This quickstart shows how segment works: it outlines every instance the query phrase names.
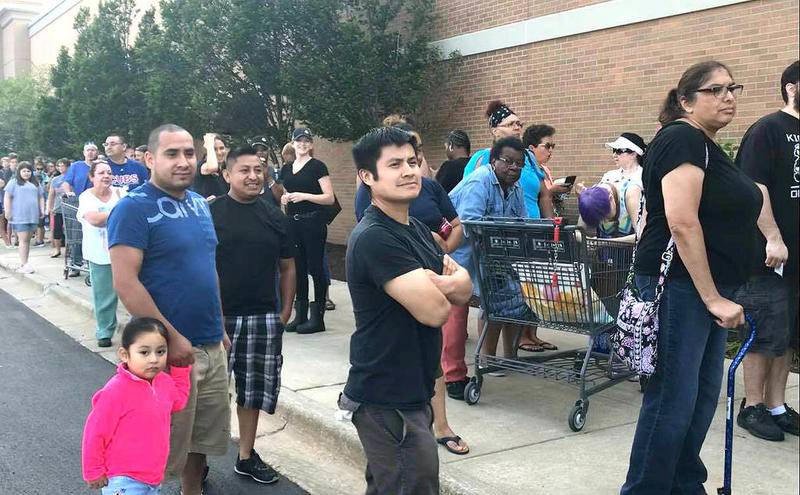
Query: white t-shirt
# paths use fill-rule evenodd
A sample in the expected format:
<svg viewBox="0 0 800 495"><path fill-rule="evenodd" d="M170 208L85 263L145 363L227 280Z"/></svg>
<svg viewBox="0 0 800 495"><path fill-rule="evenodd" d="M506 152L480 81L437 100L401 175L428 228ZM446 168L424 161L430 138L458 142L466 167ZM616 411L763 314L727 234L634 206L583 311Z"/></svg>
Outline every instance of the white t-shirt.
<svg viewBox="0 0 800 495"><path fill-rule="evenodd" d="M106 265L110 264L110 259L108 249L107 231L106 227L95 227L84 218L87 212L109 212L126 193L123 189L111 186L111 196L105 203L95 196L90 188L79 195L79 207L76 215L82 226L82 246L83 258L96 264Z"/></svg>
<svg viewBox="0 0 800 495"><path fill-rule="evenodd" d="M603 176L600 181L600 183L620 183L626 180L631 180L641 186L642 182L642 173L643 169L640 165L635 170L626 177L623 175L623 171L621 168L608 171Z"/></svg>

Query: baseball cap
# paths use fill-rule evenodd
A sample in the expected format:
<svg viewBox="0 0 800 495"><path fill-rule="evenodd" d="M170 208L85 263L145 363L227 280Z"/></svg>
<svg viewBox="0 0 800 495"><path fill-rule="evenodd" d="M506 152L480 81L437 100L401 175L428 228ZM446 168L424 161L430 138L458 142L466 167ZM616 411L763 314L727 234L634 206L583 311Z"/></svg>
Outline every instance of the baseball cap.
<svg viewBox="0 0 800 495"><path fill-rule="evenodd" d="M605 143L605 146L612 149L629 149L635 152L640 156L643 156L646 146L645 141L638 135L634 133L623 132L616 140L612 142Z"/></svg>
<svg viewBox="0 0 800 495"><path fill-rule="evenodd" d="M269 147L268 141L266 137L262 135L258 135L251 138L249 141L250 146L254 148L258 146L260 146L268 149Z"/></svg>
<svg viewBox="0 0 800 495"><path fill-rule="evenodd" d="M297 128L293 131L292 136L292 141L295 141L300 138L303 137L310 139L313 139L313 136L309 129L305 128Z"/></svg>

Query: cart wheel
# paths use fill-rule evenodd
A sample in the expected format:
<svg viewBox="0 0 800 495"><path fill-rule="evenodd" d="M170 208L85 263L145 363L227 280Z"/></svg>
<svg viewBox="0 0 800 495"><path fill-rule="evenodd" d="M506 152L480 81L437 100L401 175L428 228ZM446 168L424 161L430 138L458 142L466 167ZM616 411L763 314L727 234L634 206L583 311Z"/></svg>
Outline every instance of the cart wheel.
<svg viewBox="0 0 800 495"><path fill-rule="evenodd" d="M640 392L643 393L645 392L649 379L649 377L645 375L639 375Z"/></svg>
<svg viewBox="0 0 800 495"><path fill-rule="evenodd" d="M588 403L578 400L568 416L568 423L571 430L575 432L581 431L585 425L588 408Z"/></svg>
<svg viewBox="0 0 800 495"><path fill-rule="evenodd" d="M84 281L87 286L91 287L92 283L91 281L91 277L88 275L87 275Z"/></svg>
<svg viewBox="0 0 800 495"><path fill-rule="evenodd" d="M467 405L475 405L479 401L481 392L480 391L480 386L477 384L475 379L469 381L465 387L464 394L464 399Z"/></svg>

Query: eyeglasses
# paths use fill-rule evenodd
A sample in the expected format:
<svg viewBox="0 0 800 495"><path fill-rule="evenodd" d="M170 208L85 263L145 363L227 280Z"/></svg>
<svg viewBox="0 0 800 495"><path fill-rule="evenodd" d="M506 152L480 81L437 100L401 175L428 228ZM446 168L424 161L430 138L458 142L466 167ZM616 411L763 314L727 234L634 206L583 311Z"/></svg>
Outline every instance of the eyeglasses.
<svg viewBox="0 0 800 495"><path fill-rule="evenodd" d="M524 127L524 123L521 121L513 121L506 124L498 124L497 127L503 127L507 128L516 127L520 128Z"/></svg>
<svg viewBox="0 0 800 495"><path fill-rule="evenodd" d="M524 167L525 163L524 158L522 160L515 162L513 162L507 159L501 157L497 157L495 161L501 162L507 165L508 167L515 166L520 169Z"/></svg>
<svg viewBox="0 0 800 495"><path fill-rule="evenodd" d="M613 149L612 152L612 154L617 155L630 153L634 153L635 152L629 149Z"/></svg>
<svg viewBox="0 0 800 495"><path fill-rule="evenodd" d="M104 147L110 147L116 145L120 145L123 143L119 142L107 142L103 143Z"/></svg>
<svg viewBox="0 0 800 495"><path fill-rule="evenodd" d="M537 146L539 146L544 147L549 150L552 150L556 148L556 144L554 143L543 143Z"/></svg>
<svg viewBox="0 0 800 495"><path fill-rule="evenodd" d="M700 88L694 91L699 92L713 94L716 98L721 99L725 98L730 91L734 98L740 96L743 91L743 84L735 84L733 85L726 86L720 85L714 85L707 88Z"/></svg>

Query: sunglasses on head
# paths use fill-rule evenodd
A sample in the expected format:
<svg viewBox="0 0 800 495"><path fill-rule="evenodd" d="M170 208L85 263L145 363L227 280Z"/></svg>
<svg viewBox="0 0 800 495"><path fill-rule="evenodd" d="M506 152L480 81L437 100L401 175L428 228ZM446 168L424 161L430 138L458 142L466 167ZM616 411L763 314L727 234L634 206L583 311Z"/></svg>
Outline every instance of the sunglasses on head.
<svg viewBox="0 0 800 495"><path fill-rule="evenodd" d="M633 153L633 151L629 149L613 149L612 152L615 155L625 154L629 153Z"/></svg>

